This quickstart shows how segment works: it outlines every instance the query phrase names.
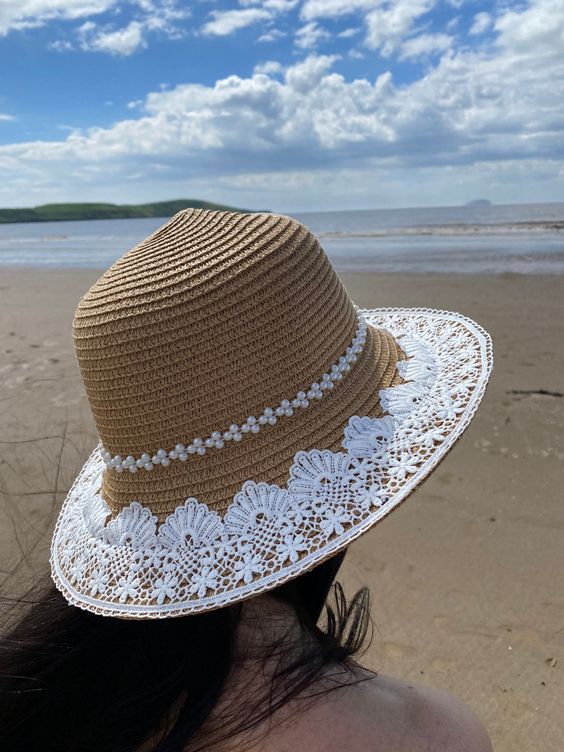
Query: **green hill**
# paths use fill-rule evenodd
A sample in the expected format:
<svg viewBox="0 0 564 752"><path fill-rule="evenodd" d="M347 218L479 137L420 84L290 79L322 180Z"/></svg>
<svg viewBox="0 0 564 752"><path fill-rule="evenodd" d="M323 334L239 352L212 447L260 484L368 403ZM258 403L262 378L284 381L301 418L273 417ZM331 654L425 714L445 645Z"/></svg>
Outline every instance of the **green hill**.
<svg viewBox="0 0 564 752"><path fill-rule="evenodd" d="M79 203L49 204L31 208L14 208L0 209L0 223L33 222L130 218L157 217L168 217L185 208L198 208L228 211L245 211L245 210L205 201L190 199L179 199L167 201L134 205L119 205L107 203Z"/></svg>

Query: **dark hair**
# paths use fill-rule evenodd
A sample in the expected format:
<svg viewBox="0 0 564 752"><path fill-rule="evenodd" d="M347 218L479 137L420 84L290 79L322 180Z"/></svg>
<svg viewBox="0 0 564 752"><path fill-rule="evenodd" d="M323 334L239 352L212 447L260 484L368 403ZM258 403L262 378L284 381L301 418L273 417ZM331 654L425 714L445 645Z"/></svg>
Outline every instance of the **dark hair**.
<svg viewBox="0 0 564 752"><path fill-rule="evenodd" d="M68 605L53 585L43 586L38 595L23 600L28 612L0 638L0 749L12 752L136 752L160 729L153 750L157 752L200 750L256 728L296 696L315 696L320 680L332 665L341 669L334 687L357 681L351 658L363 647L369 625L369 602L367 589L360 590L348 605L340 585L332 585L344 553L272 591L270 595L296 614L300 635L285 633L267 647L260 660L275 662L268 691L256 692L250 687L221 714L216 725L210 719L237 659L235 637L244 607L240 603L215 611L173 619L138 621L101 617ZM326 618L323 629L316 624L325 604ZM326 605L329 590L333 590L332 605Z"/></svg>

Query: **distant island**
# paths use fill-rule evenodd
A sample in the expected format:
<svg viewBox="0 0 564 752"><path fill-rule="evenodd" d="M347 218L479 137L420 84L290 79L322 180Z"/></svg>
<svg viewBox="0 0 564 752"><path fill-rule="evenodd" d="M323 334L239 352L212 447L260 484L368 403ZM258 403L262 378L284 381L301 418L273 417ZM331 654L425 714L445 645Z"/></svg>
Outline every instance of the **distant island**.
<svg viewBox="0 0 564 752"><path fill-rule="evenodd" d="M178 199L168 201L131 205L119 205L108 203L71 203L49 204L31 208L10 208L0 209L0 224L11 223L108 219L164 217L169 217L181 210L188 208L197 208L238 212L246 210L206 201L190 199Z"/></svg>
<svg viewBox="0 0 564 752"><path fill-rule="evenodd" d="M466 206L479 207L490 207L492 206L492 202L490 200L481 198L482 199L477 199L470 201L465 204Z"/></svg>

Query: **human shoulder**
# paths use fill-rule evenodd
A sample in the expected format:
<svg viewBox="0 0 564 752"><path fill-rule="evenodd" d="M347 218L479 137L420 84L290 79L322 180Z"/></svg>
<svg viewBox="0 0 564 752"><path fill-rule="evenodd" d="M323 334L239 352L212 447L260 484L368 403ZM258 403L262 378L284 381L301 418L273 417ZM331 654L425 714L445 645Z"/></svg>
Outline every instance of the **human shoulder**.
<svg viewBox="0 0 564 752"><path fill-rule="evenodd" d="M275 726L260 747L262 752L353 752L457 752L492 752L492 747L484 727L468 707L448 693L416 686L385 677L365 676L361 682L330 692L320 700L301 709L294 707L281 724Z"/></svg>

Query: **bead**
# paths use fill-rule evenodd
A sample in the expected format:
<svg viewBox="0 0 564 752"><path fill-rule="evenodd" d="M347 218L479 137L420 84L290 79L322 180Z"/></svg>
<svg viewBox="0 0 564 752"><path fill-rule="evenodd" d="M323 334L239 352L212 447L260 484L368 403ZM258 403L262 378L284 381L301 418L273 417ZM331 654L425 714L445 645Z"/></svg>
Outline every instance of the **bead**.
<svg viewBox="0 0 564 752"><path fill-rule="evenodd" d="M298 391L293 399L282 399L277 407L266 407L258 418L251 414L241 426L233 423L226 432L214 431L205 439L196 436L188 446L181 442L177 443L174 448L167 453L162 447L152 456L144 451L138 459L129 454L124 461L120 455L113 456L108 449L101 447L100 454L106 468L120 473L127 469L133 474L140 469L152 470L155 465L169 466L171 460L179 459L184 462L192 454L204 455L207 449L224 447L226 442L232 440L239 442L246 433L259 433L261 426L276 424L279 417L291 417L296 409L309 407L313 399L321 399L326 391L330 390L334 387L334 383L342 380L344 374L351 370L351 366L357 361L365 343L368 330L368 325L358 306L354 305L358 322L354 337L344 353L321 377L320 382L312 382L309 389Z"/></svg>

